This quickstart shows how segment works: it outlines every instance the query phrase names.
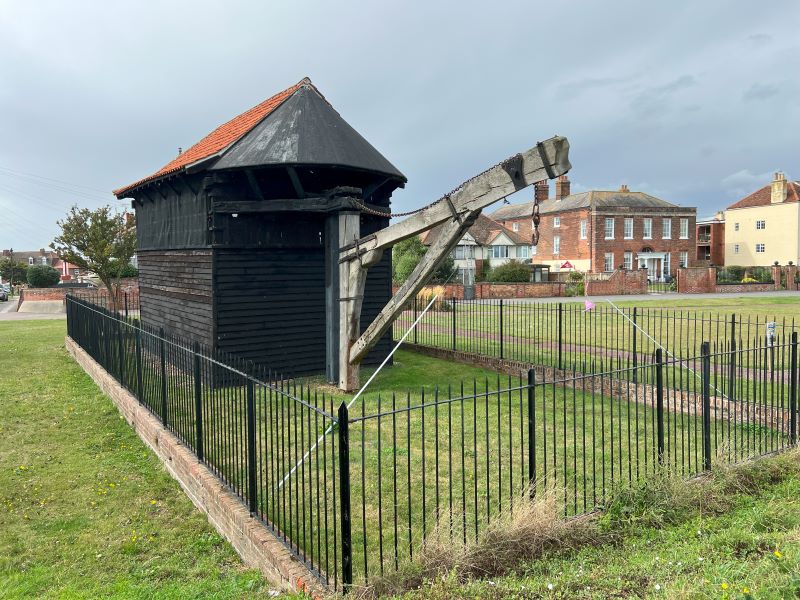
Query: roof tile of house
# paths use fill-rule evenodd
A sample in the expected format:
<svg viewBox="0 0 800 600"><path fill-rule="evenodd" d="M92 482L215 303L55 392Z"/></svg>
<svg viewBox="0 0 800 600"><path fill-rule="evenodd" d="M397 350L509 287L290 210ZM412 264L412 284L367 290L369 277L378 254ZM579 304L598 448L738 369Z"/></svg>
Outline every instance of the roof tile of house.
<svg viewBox="0 0 800 600"><path fill-rule="evenodd" d="M187 166L212 156L223 150L238 140L252 129L303 85L314 86L307 77L296 84L276 94L218 127L195 144L151 175L113 191L116 196L142 184L179 171Z"/></svg>
<svg viewBox="0 0 800 600"><path fill-rule="evenodd" d="M741 199L728 207L728 209L732 209L747 208L761 206L767 206L771 204L771 183ZM785 202L800 202L800 182L790 180L787 184L787 197Z"/></svg>
<svg viewBox="0 0 800 600"><path fill-rule="evenodd" d="M581 208L629 208L633 209L646 208L665 208L674 209L682 207L642 192L608 191L593 190L569 195L562 199L550 198L540 203L540 213L557 213L563 211ZM526 202L502 207L490 214L491 218L497 220L508 220L531 216L533 202Z"/></svg>
<svg viewBox="0 0 800 600"><path fill-rule="evenodd" d="M485 215L480 214L473 225L469 228L468 232L479 246L485 246L491 244L500 234L504 234L510 238L514 244L521 245L530 244L530 240L526 240L519 234L503 226ZM423 243L428 246L432 245L438 238L442 230L442 225L438 225L426 233L422 238Z"/></svg>

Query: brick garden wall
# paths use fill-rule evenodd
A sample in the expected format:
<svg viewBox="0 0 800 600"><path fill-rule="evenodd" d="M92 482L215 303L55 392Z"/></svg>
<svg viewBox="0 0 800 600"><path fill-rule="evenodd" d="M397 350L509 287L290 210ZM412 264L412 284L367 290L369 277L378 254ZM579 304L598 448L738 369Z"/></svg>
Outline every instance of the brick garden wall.
<svg viewBox="0 0 800 600"><path fill-rule="evenodd" d="M800 288L795 282L798 266L794 265L772 266L773 283L745 283L717 284L716 269L713 267L695 267L678 269L677 276L677 292L682 293L744 293L773 291L782 289L781 280L785 278L786 290L796 290Z"/></svg>
<svg viewBox="0 0 800 600"><path fill-rule="evenodd" d="M639 295L647 293L647 270L632 270L630 271L618 269L612 273L608 279L585 281L586 295L591 296L616 295Z"/></svg>

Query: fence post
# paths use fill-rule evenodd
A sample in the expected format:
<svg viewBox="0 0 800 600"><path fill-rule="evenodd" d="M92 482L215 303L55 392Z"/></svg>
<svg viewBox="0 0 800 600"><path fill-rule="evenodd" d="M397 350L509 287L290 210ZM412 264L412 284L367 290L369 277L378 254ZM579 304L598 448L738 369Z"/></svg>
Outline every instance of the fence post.
<svg viewBox="0 0 800 600"><path fill-rule="evenodd" d="M798 331L793 331L791 337L790 360L790 427L791 443L795 444L797 440L797 394L798 372Z"/></svg>
<svg viewBox="0 0 800 600"><path fill-rule="evenodd" d="M664 465L664 395L663 372L663 353L661 347L656 350L656 395L657 437L657 454L659 464Z"/></svg>
<svg viewBox="0 0 800 600"><path fill-rule="evenodd" d="M248 447L248 491L249 509L252 515L257 512L256 461L256 441L255 386L252 379L248 377L247 384L247 425Z"/></svg>
<svg viewBox="0 0 800 600"><path fill-rule="evenodd" d="M168 423L168 408L166 367L166 346L164 338L165 333L162 326L159 330L160 354L161 389L161 413L162 423L166 426Z"/></svg>
<svg viewBox="0 0 800 600"><path fill-rule="evenodd" d="M701 347L702 363L702 373L701 377L702 395L702 421L703 443L703 468L708 472L711 468L711 451L710 396L710 346L709 342L703 342Z"/></svg>
<svg viewBox="0 0 800 600"><path fill-rule="evenodd" d="M127 320L129 315L128 294L127 292L124 292L124 309L125 319Z"/></svg>
<svg viewBox="0 0 800 600"><path fill-rule="evenodd" d="M123 333L123 329L118 321L114 322L116 326L118 358L117 364L118 372L118 380L124 388L126 384L125 377L124 348Z"/></svg>
<svg viewBox="0 0 800 600"><path fill-rule="evenodd" d="M351 499L349 447L349 412L346 404L342 401L338 410L339 463L340 479L340 494L342 561L342 575L343 591L347 592L352 584L353 578L352 551L351 526Z"/></svg>
<svg viewBox="0 0 800 600"><path fill-rule="evenodd" d="M500 347L499 354L501 361L504 357L504 337L503 330L504 326L503 309L504 303L502 297L499 302L499 337Z"/></svg>
<svg viewBox="0 0 800 600"><path fill-rule="evenodd" d="M557 311L558 313L558 366L559 370L563 370L562 352L563 350L563 338L562 334L563 330L563 304L559 302Z"/></svg>
<svg viewBox="0 0 800 600"><path fill-rule="evenodd" d="M536 471L535 458L536 460L535 445L536 438L535 429L535 370L531 368L528 372L527 408L528 412L528 460L529 494L532 499L535 495L536 481Z"/></svg>
<svg viewBox="0 0 800 600"><path fill-rule="evenodd" d="M637 307L633 307L632 316L632 342L633 364L633 380L634 384L638 384L638 367L637 344Z"/></svg>
<svg viewBox="0 0 800 600"><path fill-rule="evenodd" d="M456 300L454 296L452 302L452 349L455 353L456 349Z"/></svg>
<svg viewBox="0 0 800 600"><path fill-rule="evenodd" d="M197 456L201 461L204 459L203 444L203 430L202 407L202 387L200 361L200 345L195 341L193 351L194 377L194 391L196 442L195 452Z"/></svg>
<svg viewBox="0 0 800 600"><path fill-rule="evenodd" d="M731 315L730 347L729 364L729 381L728 400L729 404L735 402L735 395L736 387L735 383L736 363L736 349L737 349L735 336L736 334L736 319L735 315Z"/></svg>
<svg viewBox="0 0 800 600"><path fill-rule="evenodd" d="M415 294L413 302L413 323L416 323L418 316L417 296ZM413 342L416 346L418 343L418 332L417 334L418 327L414 325L413 334ZM455 306L454 309L455 311Z"/></svg>
<svg viewBox="0 0 800 600"><path fill-rule="evenodd" d="M137 328L135 330L135 359L136 381L137 391L136 391L139 402L143 402L143 376L142 353L141 333L141 329Z"/></svg>

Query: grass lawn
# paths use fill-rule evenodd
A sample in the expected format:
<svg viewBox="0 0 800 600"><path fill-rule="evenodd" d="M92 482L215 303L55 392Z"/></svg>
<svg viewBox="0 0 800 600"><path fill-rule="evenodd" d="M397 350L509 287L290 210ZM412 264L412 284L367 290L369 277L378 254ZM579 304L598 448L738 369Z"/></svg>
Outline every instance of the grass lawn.
<svg viewBox="0 0 800 600"><path fill-rule="evenodd" d="M616 540L575 550L552 552L536 561L519 564L514 574L465 582L457 581L453 575L439 578L404 596L405 600L457 598L549 598L568 599L643 598L748 600L797 598L800 594L800 514L798 507L800 484L796 467L777 482L765 485L754 492L727 496L731 506L720 513L703 515L697 510L690 510L671 524L657 524L658 516L649 518L645 509L639 513L648 525L637 526L634 521ZM763 464L755 463L754 468L763 468Z"/></svg>
<svg viewBox="0 0 800 600"><path fill-rule="evenodd" d="M69 357L64 348L65 323L61 321L0 322L0 444L0 595L4 598L58 597L77 598L115 597L119 598L266 597L268 588L258 572L245 569L232 549L211 527L122 418L114 406Z"/></svg>

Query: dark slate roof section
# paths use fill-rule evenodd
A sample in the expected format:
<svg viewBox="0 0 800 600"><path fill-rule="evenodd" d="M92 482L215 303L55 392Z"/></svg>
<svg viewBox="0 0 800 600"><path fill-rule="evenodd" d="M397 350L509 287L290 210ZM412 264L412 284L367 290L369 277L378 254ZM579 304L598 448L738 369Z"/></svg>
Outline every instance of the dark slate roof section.
<svg viewBox="0 0 800 600"><path fill-rule="evenodd" d="M574 209L595 207L593 208L600 210L608 208L653 209L676 209L685 208L642 192L606 191L588 191L570 195L560 200L550 198L540 203L540 213L555 213ZM503 206L490 215L492 219L502 221L526 217L530 217L532 213L532 202Z"/></svg>
<svg viewBox="0 0 800 600"><path fill-rule="evenodd" d="M303 85L257 125L229 148L210 170L217 170L278 165L330 165L374 172L405 181L405 176L343 119L335 109L310 85Z"/></svg>

